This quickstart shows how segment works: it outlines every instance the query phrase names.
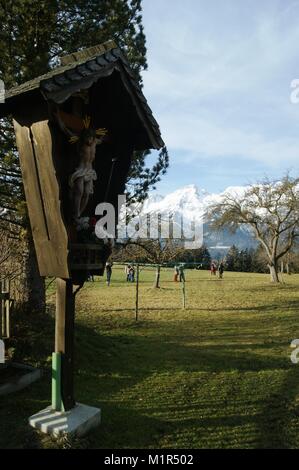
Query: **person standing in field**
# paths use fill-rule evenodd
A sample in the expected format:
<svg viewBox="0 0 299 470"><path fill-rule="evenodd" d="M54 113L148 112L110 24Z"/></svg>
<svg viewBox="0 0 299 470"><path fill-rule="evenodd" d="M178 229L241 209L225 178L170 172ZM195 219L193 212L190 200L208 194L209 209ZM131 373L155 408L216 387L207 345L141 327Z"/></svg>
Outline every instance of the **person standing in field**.
<svg viewBox="0 0 299 470"><path fill-rule="evenodd" d="M179 281L182 282L184 281L185 282L184 266L185 265L180 265L179 268Z"/></svg>
<svg viewBox="0 0 299 470"><path fill-rule="evenodd" d="M219 265L218 270L219 278L221 279L223 278L224 268L224 264L222 260Z"/></svg>
<svg viewBox="0 0 299 470"><path fill-rule="evenodd" d="M125 267L126 281L129 282L130 280L130 270L131 266L130 265L126 265Z"/></svg>
<svg viewBox="0 0 299 470"><path fill-rule="evenodd" d="M130 269L130 280L133 284L135 281L135 270L134 266L131 266Z"/></svg>
<svg viewBox="0 0 299 470"><path fill-rule="evenodd" d="M211 276L214 275L216 275L217 267L216 269L216 265L213 261L211 264L210 270Z"/></svg>
<svg viewBox="0 0 299 470"><path fill-rule="evenodd" d="M110 286L112 271L112 264L111 262L107 262L106 265L106 273L107 285Z"/></svg>
<svg viewBox="0 0 299 470"><path fill-rule="evenodd" d="M178 266L175 266L174 269L174 282L178 282L179 270Z"/></svg>

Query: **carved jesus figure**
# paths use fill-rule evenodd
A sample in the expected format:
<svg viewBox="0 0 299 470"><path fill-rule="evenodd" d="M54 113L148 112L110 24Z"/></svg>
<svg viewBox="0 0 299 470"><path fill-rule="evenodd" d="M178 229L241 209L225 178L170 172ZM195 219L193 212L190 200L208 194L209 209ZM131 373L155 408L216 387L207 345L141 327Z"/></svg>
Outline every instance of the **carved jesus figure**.
<svg viewBox="0 0 299 470"><path fill-rule="evenodd" d="M69 184L71 192L71 198L73 202L73 215L75 220L79 219L86 208L91 194L93 194L93 185L95 180L97 180L97 174L93 168L93 164L96 154L96 146L102 143L102 139L97 138L96 131L92 129L84 129L81 133L77 146L79 157L79 164L74 173L69 176Z"/></svg>
<svg viewBox="0 0 299 470"><path fill-rule="evenodd" d="M76 150L79 157L79 164L73 173L69 177L69 183L71 199L73 204L72 209L72 215L74 220L76 221L80 218L87 206L90 196L93 192L94 181L97 180L97 175L93 167L93 163L96 155L96 146L102 143L107 132L106 129L98 129L97 131L89 127L90 122L90 118L85 121L83 119L80 134L72 132L64 122L61 115L66 116L66 113L61 113L58 109L54 114L59 125L62 131L71 138L71 142L76 142ZM73 120L78 118L72 116ZM101 136L99 138L97 134Z"/></svg>

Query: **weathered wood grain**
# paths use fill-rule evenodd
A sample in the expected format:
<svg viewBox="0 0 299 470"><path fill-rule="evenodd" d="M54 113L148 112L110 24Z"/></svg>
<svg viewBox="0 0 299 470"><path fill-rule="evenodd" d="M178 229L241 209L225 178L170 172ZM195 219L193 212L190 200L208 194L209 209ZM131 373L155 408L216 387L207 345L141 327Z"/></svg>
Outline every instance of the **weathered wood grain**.
<svg viewBox="0 0 299 470"><path fill-rule="evenodd" d="M51 134L48 125L48 121L43 121L32 124L30 128L26 126L21 126L15 119L14 123L17 145L19 151L24 187L35 247L41 276L51 276L69 278L68 259L68 239L62 216L59 197L59 189L52 157L52 145Z"/></svg>

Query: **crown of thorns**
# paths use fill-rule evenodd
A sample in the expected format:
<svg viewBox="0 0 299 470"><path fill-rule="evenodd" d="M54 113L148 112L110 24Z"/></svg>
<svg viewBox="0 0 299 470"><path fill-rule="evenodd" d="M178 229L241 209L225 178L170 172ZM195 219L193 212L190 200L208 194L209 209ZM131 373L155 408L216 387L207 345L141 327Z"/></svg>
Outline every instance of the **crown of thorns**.
<svg viewBox="0 0 299 470"><path fill-rule="evenodd" d="M90 127L91 121L91 117L89 116L85 116L82 121L83 125L83 129L89 129ZM104 137L108 132L106 128L97 128L95 132L98 137ZM73 144L77 142L78 141L80 137L77 135L70 137L69 142Z"/></svg>

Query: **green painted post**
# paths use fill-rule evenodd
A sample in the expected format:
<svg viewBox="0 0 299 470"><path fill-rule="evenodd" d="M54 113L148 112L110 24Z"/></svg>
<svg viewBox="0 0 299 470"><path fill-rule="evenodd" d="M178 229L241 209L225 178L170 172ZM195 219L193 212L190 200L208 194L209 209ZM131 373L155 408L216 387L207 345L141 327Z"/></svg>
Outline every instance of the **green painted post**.
<svg viewBox="0 0 299 470"><path fill-rule="evenodd" d="M61 353L52 353L52 409L56 411L63 411L63 406L61 394Z"/></svg>
<svg viewBox="0 0 299 470"><path fill-rule="evenodd" d="M185 280L184 276L182 282L182 286L183 302L183 306L182 306L184 310L186 307L186 295L185 284Z"/></svg>
<svg viewBox="0 0 299 470"><path fill-rule="evenodd" d="M136 274L136 294L135 311L135 317L136 321L138 321L138 317L139 303L139 266L137 263Z"/></svg>

